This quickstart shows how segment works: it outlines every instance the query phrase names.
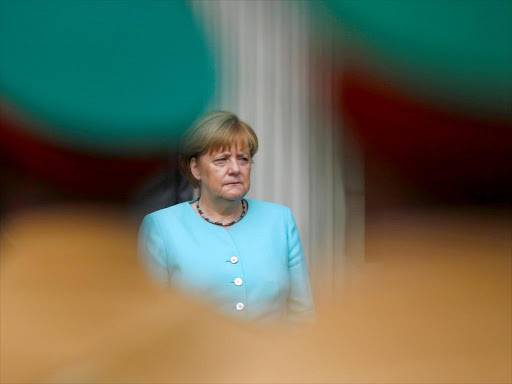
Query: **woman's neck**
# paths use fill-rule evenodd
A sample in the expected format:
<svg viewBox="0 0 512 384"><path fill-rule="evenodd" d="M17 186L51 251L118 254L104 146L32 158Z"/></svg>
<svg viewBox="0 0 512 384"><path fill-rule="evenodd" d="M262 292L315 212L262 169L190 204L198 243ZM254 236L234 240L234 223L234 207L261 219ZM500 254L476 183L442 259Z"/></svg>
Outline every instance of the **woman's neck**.
<svg viewBox="0 0 512 384"><path fill-rule="evenodd" d="M206 216L210 219L214 221L223 222L230 222L236 219L241 215L243 210L241 202L242 199L233 200L228 200L220 198L210 198L206 195L202 195L199 199L200 208Z"/></svg>

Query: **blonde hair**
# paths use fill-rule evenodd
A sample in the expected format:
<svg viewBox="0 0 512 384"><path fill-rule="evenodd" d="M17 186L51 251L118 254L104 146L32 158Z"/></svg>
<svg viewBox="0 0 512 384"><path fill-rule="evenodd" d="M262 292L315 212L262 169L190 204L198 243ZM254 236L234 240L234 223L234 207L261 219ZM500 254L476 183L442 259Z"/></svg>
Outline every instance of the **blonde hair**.
<svg viewBox="0 0 512 384"><path fill-rule="evenodd" d="M178 164L185 177L186 177L195 189L200 186L199 182L192 174L190 167L190 162L192 158L197 158L206 153L210 153L218 150L222 151L231 147L233 143L240 143L244 148L248 148L252 159L258 149L258 139L253 129L247 124L241 121L235 114L225 111L216 111L203 116L197 120L185 133L182 138L179 150Z"/></svg>

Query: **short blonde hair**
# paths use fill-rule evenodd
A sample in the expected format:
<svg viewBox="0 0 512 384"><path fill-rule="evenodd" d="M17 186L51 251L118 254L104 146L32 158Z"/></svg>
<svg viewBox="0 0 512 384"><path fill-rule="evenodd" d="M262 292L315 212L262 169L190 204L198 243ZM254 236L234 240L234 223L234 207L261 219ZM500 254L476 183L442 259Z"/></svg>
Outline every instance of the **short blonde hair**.
<svg viewBox="0 0 512 384"><path fill-rule="evenodd" d="M233 143L241 143L244 148L248 148L252 159L258 149L258 139L253 129L247 124L241 121L235 114L225 111L215 111L204 116L197 120L185 133L182 138L180 145L178 163L181 170L195 189L200 186L199 182L192 174L190 167L190 162L192 158L197 158L206 153L210 153L218 150L222 151L231 147Z"/></svg>

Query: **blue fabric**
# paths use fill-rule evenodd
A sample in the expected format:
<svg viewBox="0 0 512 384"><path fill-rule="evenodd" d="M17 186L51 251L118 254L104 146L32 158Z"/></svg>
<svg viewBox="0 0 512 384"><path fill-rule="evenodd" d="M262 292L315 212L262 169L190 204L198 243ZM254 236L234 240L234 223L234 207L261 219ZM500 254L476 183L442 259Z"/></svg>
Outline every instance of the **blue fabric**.
<svg viewBox="0 0 512 384"><path fill-rule="evenodd" d="M297 226L289 208L276 204L248 199L249 209L243 220L228 229L208 223L197 215L189 201L151 213L144 218L139 235L140 251L153 276L163 284L173 284L185 292L200 297L217 309L238 318L267 323L280 320L313 320L314 306L307 268ZM242 279L242 284L237 286L235 282L236 277ZM243 303L244 309L236 310L237 303ZM230 261L232 257L239 258L235 264Z"/></svg>

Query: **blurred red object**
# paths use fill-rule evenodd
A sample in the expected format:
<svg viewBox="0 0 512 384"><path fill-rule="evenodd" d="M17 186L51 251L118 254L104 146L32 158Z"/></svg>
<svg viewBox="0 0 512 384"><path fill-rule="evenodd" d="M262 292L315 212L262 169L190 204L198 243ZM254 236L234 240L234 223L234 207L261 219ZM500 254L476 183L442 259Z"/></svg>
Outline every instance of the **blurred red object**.
<svg viewBox="0 0 512 384"><path fill-rule="evenodd" d="M0 161L8 168L17 172L22 172L25 179L33 179L60 194L64 196L71 196L75 199L81 199L92 200L96 199L109 200L116 202L123 201L140 182L151 174L166 161L161 157L121 156L109 156L60 147L29 134L24 130L18 128L22 123L9 118L3 114L0 118L0 133L2 137L0 144Z"/></svg>
<svg viewBox="0 0 512 384"><path fill-rule="evenodd" d="M404 192L404 199L411 201L429 201L439 203L507 203L512 186L512 121L500 121L488 116L477 118L448 107L444 108L436 107L423 100L411 90L404 89L378 74L351 66L344 68L335 85L335 96L340 103L339 116L359 137L365 150L367 191L370 207L372 203L372 192L376 195L373 201L378 206L378 196L387 192L384 184L395 184L389 194L401 188Z"/></svg>

